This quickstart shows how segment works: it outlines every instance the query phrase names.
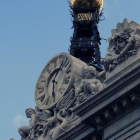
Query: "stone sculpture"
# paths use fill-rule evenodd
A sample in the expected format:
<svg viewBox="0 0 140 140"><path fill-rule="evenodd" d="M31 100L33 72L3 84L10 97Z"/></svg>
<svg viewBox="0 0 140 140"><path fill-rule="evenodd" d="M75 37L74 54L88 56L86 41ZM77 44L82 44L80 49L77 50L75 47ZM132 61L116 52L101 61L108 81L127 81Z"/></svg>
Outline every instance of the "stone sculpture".
<svg viewBox="0 0 140 140"><path fill-rule="evenodd" d="M51 139L55 139L56 138L61 134L67 130L69 122L71 119L71 117L69 117L73 114L68 112L70 111L66 111L65 107L64 109L59 110L58 113L56 113L55 118L54 116L56 125L52 130L51 129L49 133L51 138ZM56 112L56 108L55 111Z"/></svg>
<svg viewBox="0 0 140 140"><path fill-rule="evenodd" d="M40 110L37 106L35 110L36 112L36 118L35 131L36 135L34 136L38 138L41 134L42 136L42 134L44 130L44 125L48 120L49 118L53 117L53 115L51 111L47 110L41 111L43 110Z"/></svg>
<svg viewBox="0 0 140 140"><path fill-rule="evenodd" d="M77 120L77 116L74 116L73 112L72 111L74 107L84 101L91 96L97 93L103 89L103 86L101 82L97 79L96 78L96 70L94 67L90 66L85 66L83 70L85 78L86 79L80 80L79 78L79 83L78 85L74 84L72 88L68 91L56 105L54 109L53 108L49 110L42 110L37 107L36 106L35 110L30 108L26 110L26 114L28 118L31 118L29 126L23 126L19 128L19 133L21 136L22 140L53 140L63 133L67 130L74 126L74 124L78 122ZM74 86L77 87L75 93L75 89Z"/></svg>
<svg viewBox="0 0 140 140"><path fill-rule="evenodd" d="M109 39L109 45L108 50L110 53L106 55L105 59L102 62L102 63L104 66L106 71L110 72L118 65L130 57L130 56L135 55L136 55L140 47L140 26L134 22L125 19L123 23L122 24L118 24L116 30L112 30L112 38Z"/></svg>
<svg viewBox="0 0 140 140"><path fill-rule="evenodd" d="M25 110L27 118L31 118L29 125L30 126L24 126L20 127L18 131L20 135L22 138L22 140L28 140L29 136L30 138L30 140L34 140L34 130L36 118L35 111L34 109L28 108L27 110L26 108L26 112Z"/></svg>
<svg viewBox="0 0 140 140"><path fill-rule="evenodd" d="M56 115L58 115L56 113L56 109L54 109L54 115L46 119L45 122L41 125L43 125L43 129L41 130L42 134L38 136L38 140L52 139L51 136L53 134L52 129L53 131L55 127L58 122Z"/></svg>
<svg viewBox="0 0 140 140"><path fill-rule="evenodd" d="M26 110L26 114L28 118L31 118L29 126L23 126L19 128L19 133L21 136L22 140L53 140L60 136L63 133L75 126L75 124L80 123L80 121L79 117L73 114L73 109L77 107L78 106L76 105L81 103L93 95L97 93L103 89L103 85L96 77L96 68L92 67L93 66L88 66L84 63L80 62L79 64L79 60L76 60L76 65L73 66L75 67L78 65L78 68L73 70L77 72L77 76L75 76L75 73L72 75L71 65L69 63L65 64L65 59L60 63L58 60L60 64L59 69L54 70L53 74L49 74L51 78L49 78L50 82L52 82L57 77L60 84L58 82L57 90L60 86L60 89L64 87L64 85L63 80L65 83L65 78L63 77L64 79L59 80L62 76L62 72L58 78L57 76L58 76L57 70L59 73L60 69L60 67L64 62L64 69L66 71L67 79L71 79L70 86L67 86L68 82L65 87L67 89L60 93L64 93L62 97L60 98L56 98L56 102L53 102L51 106L48 106L48 105L44 107L45 100L48 96L49 95L43 92L48 90L47 89L39 91L38 94L38 99L36 96L36 100L39 100L39 105L35 109L28 109ZM42 80L42 76L41 78L41 84L44 86L48 83L44 84L47 80ZM49 90L51 86L51 84L53 88L53 84L51 83L48 88ZM103 79L103 76L101 74L100 79ZM78 84L74 81L79 81ZM54 92L54 88L52 92L53 93ZM56 94L55 98L58 95ZM54 75L54 77L51 76Z"/></svg>
<svg viewBox="0 0 140 140"><path fill-rule="evenodd" d="M44 122L46 122L48 118L52 117L52 112L48 110L43 111L41 110L37 107L36 106L35 110L30 108L26 109L26 114L27 118L31 118L29 126L24 126L20 127L18 131L22 138L22 140L34 140L40 136L43 132Z"/></svg>
<svg viewBox="0 0 140 140"><path fill-rule="evenodd" d="M73 116L73 114L71 110L68 111L67 112L65 108L58 111L55 107L54 109L54 116L47 119L48 120L44 123L43 127L43 131L42 135L37 138L37 140L52 140L56 138L61 134L67 130L68 126L69 123Z"/></svg>
<svg viewBox="0 0 140 140"><path fill-rule="evenodd" d="M73 118L73 114L71 110L71 109L68 108L68 105L67 107L61 106L59 109L58 107L53 109L53 112L52 112L48 110L41 110L37 107L36 106L35 110L30 108L25 110L27 111L26 112L27 118L31 118L29 126L23 126L19 128L19 133L21 136L22 140L52 140L59 136L61 133L65 132L67 128L68 128L70 123ZM73 94L73 90L72 89L69 93L69 96L72 92ZM60 104L60 102L59 102L57 106L62 103L62 99Z"/></svg>
<svg viewBox="0 0 140 140"><path fill-rule="evenodd" d="M93 95L97 93L103 89L103 84L97 79L96 78L96 68L91 66L86 66L86 68L85 66L83 70L85 78L85 79L82 80L80 84L76 90L76 93L75 93L77 100L77 104L79 104L89 98Z"/></svg>

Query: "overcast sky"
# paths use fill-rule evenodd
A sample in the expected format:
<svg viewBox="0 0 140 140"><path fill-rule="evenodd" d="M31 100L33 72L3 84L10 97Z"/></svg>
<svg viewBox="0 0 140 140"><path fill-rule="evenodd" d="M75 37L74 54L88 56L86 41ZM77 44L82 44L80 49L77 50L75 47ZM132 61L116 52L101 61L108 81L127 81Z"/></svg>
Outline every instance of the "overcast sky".
<svg viewBox="0 0 140 140"><path fill-rule="evenodd" d="M24 125L28 125L28 120L25 115L25 109L30 107L33 108L35 107L34 93L37 80L42 70L49 60L55 55L62 52L68 52L68 48L70 44L70 37L72 36L73 30L71 30L72 24L68 5L67 0L0 0L0 66L0 93L1 97L0 100L0 140L8 140L11 138L15 138L16 140L20 140L20 137L18 133L18 127ZM124 18L127 18L136 22L140 24L140 0L104 0L104 10L105 20L100 22L99 26L99 30L102 38L108 39L111 35L111 29L115 28L118 22L123 22ZM102 59L107 52L106 49L108 45L107 41L102 41L101 49Z"/></svg>

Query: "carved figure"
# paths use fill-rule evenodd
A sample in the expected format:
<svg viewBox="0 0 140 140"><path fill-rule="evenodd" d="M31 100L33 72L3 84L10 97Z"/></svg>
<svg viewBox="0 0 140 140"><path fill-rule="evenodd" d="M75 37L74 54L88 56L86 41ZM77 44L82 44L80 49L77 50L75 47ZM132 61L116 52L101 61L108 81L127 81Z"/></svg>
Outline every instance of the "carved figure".
<svg viewBox="0 0 140 140"><path fill-rule="evenodd" d="M51 135L52 132L51 132L54 128L58 122L58 120L56 116L56 111L54 108L54 115L48 118L46 118L45 122L41 125L43 126L42 129L39 130L43 133L38 137L38 139L36 140L43 140L50 139L48 140L52 139L52 135L51 137L52 133Z"/></svg>
<svg viewBox="0 0 140 140"><path fill-rule="evenodd" d="M113 51L115 52L116 56L113 56L113 54L107 54L105 58L102 62L103 66L104 64L105 69L109 71L110 72L119 64L126 60L126 59L132 55L138 54L137 53L137 52L140 46L140 37L139 37L135 35L131 38L130 37L130 32L134 30L130 29L128 30L123 32L116 35L113 40L112 39L110 43L111 47L113 44Z"/></svg>
<svg viewBox="0 0 140 140"><path fill-rule="evenodd" d="M35 108L36 116L36 122L35 126L34 130L35 128L36 137L38 137L43 133L44 127L44 123L49 119L47 118L51 118L53 115L51 111L47 110L41 111L43 110L41 110L37 107Z"/></svg>
<svg viewBox="0 0 140 140"><path fill-rule="evenodd" d="M97 93L103 89L103 84L97 79L96 78L96 68L91 66L86 66L83 70L85 78L85 79L82 80L79 86L76 90L76 94L75 92L77 99L77 104L81 104L79 103L82 102L88 98L92 95L96 94Z"/></svg>
<svg viewBox="0 0 140 140"><path fill-rule="evenodd" d="M104 65L104 68L110 72L111 71L117 66L117 62L115 57L110 54L107 54L105 58L105 59L102 60L102 64Z"/></svg>
<svg viewBox="0 0 140 140"><path fill-rule="evenodd" d="M140 46L140 37L134 35L129 41L121 40L123 45L122 44L122 49L120 44L120 52L118 56L117 57L118 62L120 63L128 58L129 56L137 54L137 52Z"/></svg>
<svg viewBox="0 0 140 140"><path fill-rule="evenodd" d="M51 111L47 110L41 111L43 110L41 110L36 106L35 110L36 116L36 122L40 122L47 121L45 120L53 115L53 113Z"/></svg>
<svg viewBox="0 0 140 140"><path fill-rule="evenodd" d="M22 140L26 140L28 137L30 133L30 140L34 140L34 129L36 118L35 114L35 110L30 108L28 108L27 110L26 108L26 112L25 110L27 118L31 118L29 125L30 126L23 126L18 129L18 131L20 135L22 138Z"/></svg>
<svg viewBox="0 0 140 140"><path fill-rule="evenodd" d="M36 106L35 110L31 109L30 108L26 110L26 114L28 118L31 118L29 126L23 126L19 128L19 132L22 138L22 140L52 140L59 136L61 134L68 128L69 128L69 123L71 128L73 124L72 125L73 114L70 108L74 104L75 98L75 92L73 88L63 97L65 98L60 101L59 101L57 105L56 104L56 109L54 109L54 112L52 112L48 110L41 110L37 107Z"/></svg>
<svg viewBox="0 0 140 140"><path fill-rule="evenodd" d="M124 61L129 57L133 55L136 55L140 47L140 31L138 26L139 25L135 23L131 21L131 22L125 19L123 23L118 24L117 28L116 30L112 30L113 37L110 40L108 51L111 53L106 55L105 59L102 60L102 64L104 65L106 71L110 72L118 65Z"/></svg>
<svg viewBox="0 0 140 140"><path fill-rule="evenodd" d="M72 111L71 110L67 111L66 111L65 107L64 109L59 110L57 114L55 113L56 114L54 118L56 118L52 121L56 124L55 126L52 130L51 129L49 133L51 137L53 139L57 138L60 134L61 134L66 131L67 128L69 123L72 118L71 116L73 115ZM56 112L56 109L54 109L54 112Z"/></svg>
<svg viewBox="0 0 140 140"><path fill-rule="evenodd" d="M62 109L58 111L58 112L57 114L57 110L55 107L54 112L54 116L48 119L44 124L43 134L37 139L40 140L45 140L47 139L52 140L56 138L61 134L66 131L66 130L68 127L69 123L72 119L73 118L73 114L71 110L66 111L66 109Z"/></svg>

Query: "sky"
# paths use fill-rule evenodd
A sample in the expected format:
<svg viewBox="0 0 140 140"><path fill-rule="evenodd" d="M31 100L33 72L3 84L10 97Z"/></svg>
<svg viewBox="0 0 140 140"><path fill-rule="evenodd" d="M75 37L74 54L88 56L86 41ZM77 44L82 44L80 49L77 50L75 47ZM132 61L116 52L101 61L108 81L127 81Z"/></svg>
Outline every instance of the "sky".
<svg viewBox="0 0 140 140"><path fill-rule="evenodd" d="M51 58L57 54L64 52L69 53L68 50L70 43L70 38L73 34L71 18L69 11L69 6L67 0L0 0L0 66L0 108L1 112L0 119L0 140L10 140L11 137L17 140L20 140L20 137L18 133L18 128L24 125L28 125L29 121L26 117L25 112L25 108L35 108L36 104L35 105L34 95L36 83L39 76L42 70L47 63ZM140 0L104 0L104 12L105 20L99 23L99 29L101 38L108 39L111 35L111 30L116 28L116 24L123 21L126 18L135 22L140 23ZM107 53L108 44L104 39L100 48L103 59Z"/></svg>

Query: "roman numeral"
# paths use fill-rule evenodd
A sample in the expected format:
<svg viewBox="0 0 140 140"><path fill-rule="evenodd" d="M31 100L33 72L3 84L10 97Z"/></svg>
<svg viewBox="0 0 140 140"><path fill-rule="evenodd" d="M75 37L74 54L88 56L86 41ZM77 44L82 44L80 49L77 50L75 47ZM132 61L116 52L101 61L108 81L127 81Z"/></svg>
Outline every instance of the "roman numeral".
<svg viewBox="0 0 140 140"><path fill-rule="evenodd" d="M61 56L59 59L59 68L62 63L64 58Z"/></svg>
<svg viewBox="0 0 140 140"><path fill-rule="evenodd" d="M57 67L58 59L56 58L53 63L54 64L54 68L56 68Z"/></svg>
<svg viewBox="0 0 140 140"><path fill-rule="evenodd" d="M43 73L44 75L47 71L49 75L50 74L52 70L51 66L47 66L44 71Z"/></svg>
<svg viewBox="0 0 140 140"><path fill-rule="evenodd" d="M66 89L62 89L61 87L60 92L62 94L63 94L65 90Z"/></svg>
<svg viewBox="0 0 140 140"><path fill-rule="evenodd" d="M66 73L69 74L71 71L71 66L67 69Z"/></svg>
<svg viewBox="0 0 140 140"><path fill-rule="evenodd" d="M64 83L64 84L68 84L70 79L70 76L66 77L65 76Z"/></svg>
<svg viewBox="0 0 140 140"><path fill-rule="evenodd" d="M67 57L65 57L63 61L63 63L62 67L67 67L69 63L69 61Z"/></svg>
<svg viewBox="0 0 140 140"><path fill-rule="evenodd" d="M43 75L41 75L41 82L46 82L46 77Z"/></svg>
<svg viewBox="0 0 140 140"><path fill-rule="evenodd" d="M45 94L41 96L42 97L36 98L41 101L41 104L43 102L45 98Z"/></svg>
<svg viewBox="0 0 140 140"><path fill-rule="evenodd" d="M38 100L43 97L41 96L44 96L44 93L37 95L37 100Z"/></svg>
<svg viewBox="0 0 140 140"><path fill-rule="evenodd" d="M51 97L49 97L41 104L45 105L49 105L51 103L50 100L51 102Z"/></svg>
<svg viewBox="0 0 140 140"><path fill-rule="evenodd" d="M38 87L39 94L40 94L44 92L44 88Z"/></svg>

